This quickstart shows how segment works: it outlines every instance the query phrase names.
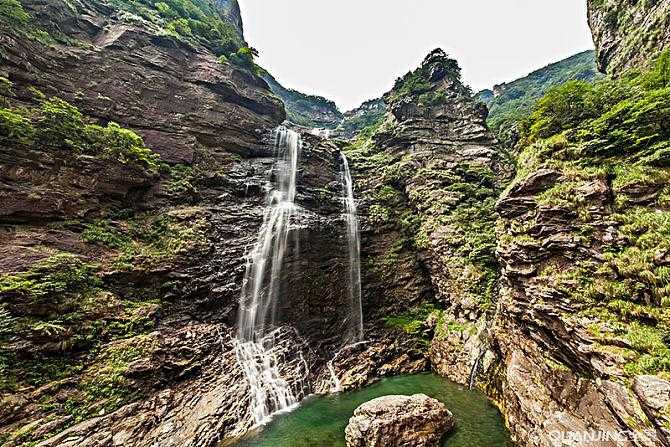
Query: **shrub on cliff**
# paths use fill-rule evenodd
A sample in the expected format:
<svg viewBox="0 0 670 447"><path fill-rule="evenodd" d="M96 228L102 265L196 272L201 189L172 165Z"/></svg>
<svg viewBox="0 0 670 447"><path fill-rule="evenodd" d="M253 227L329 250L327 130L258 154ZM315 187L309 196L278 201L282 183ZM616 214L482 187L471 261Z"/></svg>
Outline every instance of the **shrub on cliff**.
<svg viewBox="0 0 670 447"><path fill-rule="evenodd" d="M18 26L22 26L27 24L30 18L21 5L18 0L0 0L0 19L1 19L11 25Z"/></svg>
<svg viewBox="0 0 670 447"><path fill-rule="evenodd" d="M82 144L84 125L83 116L78 109L60 98L52 98L43 102L35 117L35 123L36 131L35 138L41 144L50 147L60 148L64 146L69 148L78 149Z"/></svg>
<svg viewBox="0 0 670 447"><path fill-rule="evenodd" d="M567 130L575 130L580 142L588 142L591 149L602 154L620 151L638 151L652 147L657 143L667 139L669 135L667 125L670 111L668 104L668 89L670 85L670 51L666 51L659 58L650 70L644 73L632 71L619 79L607 79L591 84L581 81L571 81L549 90L545 96L539 100L532 114L520 126L523 142L528 143L547 138Z"/></svg>
<svg viewBox="0 0 670 447"><path fill-rule="evenodd" d="M256 49L249 47L242 47L236 52L229 55L228 58L231 62L239 66L254 70L257 68L254 62L254 58L258 56L258 52Z"/></svg>
<svg viewBox="0 0 670 447"><path fill-rule="evenodd" d="M17 144L22 145L29 144L32 139L35 130L29 120L14 111L7 109L0 109L0 144Z"/></svg>
<svg viewBox="0 0 670 447"><path fill-rule="evenodd" d="M143 139L133 131L121 127L115 123L111 122L105 127L90 125L86 126L84 130L88 143L86 152L93 154L101 154L104 158L115 159L125 164L133 164L142 166L152 172L157 172L159 168L160 156L144 146Z"/></svg>
<svg viewBox="0 0 670 447"><path fill-rule="evenodd" d="M59 98L55 97L48 99L41 99L40 107L18 110L0 109L0 143L8 145L30 146L38 150L67 150L76 154L86 154L109 160L115 160L125 164L135 165L153 174L159 171L160 156L147 148L139 135L112 122L108 123L105 127L85 123L85 117L78 108Z"/></svg>
<svg viewBox="0 0 670 447"><path fill-rule="evenodd" d="M666 345L670 335L670 269L667 255L670 251L670 80L670 51L666 51L646 70L632 70L615 79L610 78L591 84L575 81L553 89L541 100L523 126L516 185L544 167L561 173L561 179L535 197L538 204L571 213L573 221L571 235L580 245L601 253L602 257L590 256L560 270L550 264L542 267L537 282L568 295L580 308L579 316L592 318L588 328L599 351L618 354L623 374L631 376L641 374L670 374L670 348ZM499 245L540 242L527 222L511 219ZM603 218L604 212L612 235L607 237L597 233L597 222Z"/></svg>

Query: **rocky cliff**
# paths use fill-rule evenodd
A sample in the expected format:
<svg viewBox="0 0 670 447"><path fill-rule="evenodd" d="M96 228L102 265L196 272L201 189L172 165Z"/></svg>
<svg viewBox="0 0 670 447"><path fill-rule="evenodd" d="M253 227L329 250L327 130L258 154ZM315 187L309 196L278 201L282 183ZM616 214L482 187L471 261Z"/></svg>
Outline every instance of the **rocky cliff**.
<svg viewBox="0 0 670 447"><path fill-rule="evenodd" d="M397 81L393 90L383 97L391 112L371 136L361 135L348 150L362 199L364 287L368 318L410 340L419 351L432 358L434 368L465 383L480 344L476 335L493 309L498 274L495 256L495 229L494 204L508 174L508 165L496 149L495 140L485 126L486 108L472 98L472 93L460 82L460 67L441 50L436 50L427 57L419 68Z"/></svg>
<svg viewBox="0 0 670 447"><path fill-rule="evenodd" d="M486 111L478 106L459 81L457 64L437 50L415 71L402 78L384 99L391 113L371 135L363 135L348 148L360 191L366 223L363 241L366 302L376 304L368 317L414 341L414 348L428 356L433 370L458 382L478 384L499 404L516 443L534 446L558 445L577 436L609 434L618 438L600 445L668 445L667 319L666 233L666 170L668 94L668 53L640 62L640 74L622 80L572 81L552 90L539 102L520 128L519 156L509 160L485 127Z"/></svg>
<svg viewBox="0 0 670 447"><path fill-rule="evenodd" d="M381 97L373 100L366 101L360 106L345 113L336 130L337 138L352 139L365 129L381 123L387 110L386 105Z"/></svg>
<svg viewBox="0 0 670 447"><path fill-rule="evenodd" d="M223 14L227 21L233 25L242 37L244 35L244 31L242 18L239 4L237 0L213 0L213 3L218 10Z"/></svg>
<svg viewBox="0 0 670 447"><path fill-rule="evenodd" d="M625 445L668 445L665 408L668 403L666 325L666 288L663 233L666 229L665 179L667 168L663 155L669 135L657 126L667 118L667 84L662 61L640 78L630 78L625 82L606 80L593 85L575 82L553 91L540 101L522 140L516 178L496 204L499 215L497 253L502 266L498 316L491 327L492 347L503 364L492 368L492 386L510 425L530 445L550 445L552 432L565 433L595 431L626 433ZM608 101L601 100L603 93L609 91ZM567 107L579 115L566 114Z"/></svg>
<svg viewBox="0 0 670 447"><path fill-rule="evenodd" d="M333 129L339 125L343 118L342 114L339 110L334 102L320 96L304 94L293 89L286 88L282 85L269 73L263 71L262 76L266 81L273 92L284 102L287 113L287 119L294 124L307 128Z"/></svg>
<svg viewBox="0 0 670 447"><path fill-rule="evenodd" d="M670 45L670 0L588 0L588 17L597 51L598 68L602 71L611 74L621 74L622 69L637 66L659 54L662 50Z"/></svg>
<svg viewBox="0 0 670 447"><path fill-rule="evenodd" d="M498 200L497 254L501 273L497 312L487 331L490 351L484 358L484 385L498 401L516 438L528 445L551 445L583 433L616 433L620 439L604 441L602 445L668 446L667 409L670 403L667 355L667 279L664 274L667 207L665 200L667 165L664 155L670 136L664 124L668 118L668 52L660 52L667 41L667 4L660 2L598 2L591 2L590 20L601 66L616 77L632 66L638 70L622 79L604 79L592 84L574 80L547 93L521 125L515 178Z"/></svg>
<svg viewBox="0 0 670 447"><path fill-rule="evenodd" d="M205 2L63 1L24 0L3 3L0 60L0 221L3 258L0 266L0 438L2 445L86 446L113 445L210 446L250 428L249 393L233 352L237 306L245 267L245 252L255 239L263 216L266 189L273 167L273 129L285 119L284 107L256 72L242 38L227 17L229 10L207 9ZM324 385L325 363L339 346L347 276L346 227L342 214L339 149L334 145L306 135L296 198L302 209L290 239L295 241L287 260L286 322L300 322L282 329L293 342L286 363L301 360L306 377L287 376L304 394Z"/></svg>

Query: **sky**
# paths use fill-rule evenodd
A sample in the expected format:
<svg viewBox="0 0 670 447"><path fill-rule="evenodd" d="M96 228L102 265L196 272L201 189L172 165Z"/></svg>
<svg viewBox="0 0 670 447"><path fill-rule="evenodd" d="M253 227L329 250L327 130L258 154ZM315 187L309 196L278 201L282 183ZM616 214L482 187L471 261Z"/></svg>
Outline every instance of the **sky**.
<svg viewBox="0 0 670 447"><path fill-rule="evenodd" d="M587 23L586 0L239 0L243 16L246 40L261 53L257 62L269 71L286 87L332 99L344 111L354 108L366 100L376 98L391 89L395 80L417 66L431 50L440 47L458 61L463 70L463 80L476 91L525 76L528 72L594 47Z"/></svg>

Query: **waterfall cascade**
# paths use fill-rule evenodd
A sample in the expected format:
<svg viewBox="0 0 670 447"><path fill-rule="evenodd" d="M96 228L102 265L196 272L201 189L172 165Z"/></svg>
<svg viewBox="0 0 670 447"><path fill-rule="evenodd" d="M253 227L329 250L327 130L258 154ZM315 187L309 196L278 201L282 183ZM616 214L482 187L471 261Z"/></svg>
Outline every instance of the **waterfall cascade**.
<svg viewBox="0 0 670 447"><path fill-rule="evenodd" d="M300 207L295 203L298 163L302 148L302 141L299 133L281 126L276 132L274 174L273 186L268 193L263 222L254 245L248 256L241 296L235 353L249 386L253 418L257 425L265 422L276 412L288 409L298 403L302 389L294 390L281 373L280 368L290 366L285 363L286 353L297 354L284 335L283 328L277 328L275 324L277 308L281 298L281 281L285 256L289 247L289 236L292 220L299 215ZM350 169L346 157L342 154L342 171L341 176L347 233L347 241L349 260L349 277L348 286L349 306L346 321L350 329L344 342L350 345L362 341L363 335L361 300L360 246L357 212ZM340 386L332 362L328 364L334 391L340 391Z"/></svg>
<svg viewBox="0 0 670 447"><path fill-rule="evenodd" d="M268 203L265 211L264 220L253 248L247 259L247 265L241 295L236 348L236 355L249 384L252 402L252 414L257 425L263 423L275 412L283 410L297 403L297 399L288 382L280 376L277 337L280 333L274 327L277 305L280 298L280 281L287 246L291 220L299 210L295 203L298 163L302 146L301 136L297 133L281 126L276 132L275 159L275 179L273 187L268 194Z"/></svg>
<svg viewBox="0 0 670 447"><path fill-rule="evenodd" d="M349 272L350 328L349 343L359 342L363 340L363 326L361 292L360 249L359 226L357 212L357 208L353 192L353 183L347 158L342 153L343 170L342 175L344 200L345 204L345 216L347 224L347 241L349 256Z"/></svg>

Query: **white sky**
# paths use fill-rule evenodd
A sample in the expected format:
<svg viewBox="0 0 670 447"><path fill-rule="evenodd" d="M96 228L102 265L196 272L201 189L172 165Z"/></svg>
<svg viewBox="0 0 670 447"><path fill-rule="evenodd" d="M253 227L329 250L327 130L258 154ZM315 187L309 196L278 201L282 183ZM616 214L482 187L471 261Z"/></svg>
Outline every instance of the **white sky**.
<svg viewBox="0 0 670 447"><path fill-rule="evenodd" d="M353 109L365 100L378 97L391 88L396 78L416 67L430 50L440 47L459 61L463 71L463 78L475 91L524 76L535 69L593 47L586 14L586 0L239 0L242 11L247 42L260 51L259 64L270 71L283 85L306 93L322 95L335 101L342 110Z"/></svg>

